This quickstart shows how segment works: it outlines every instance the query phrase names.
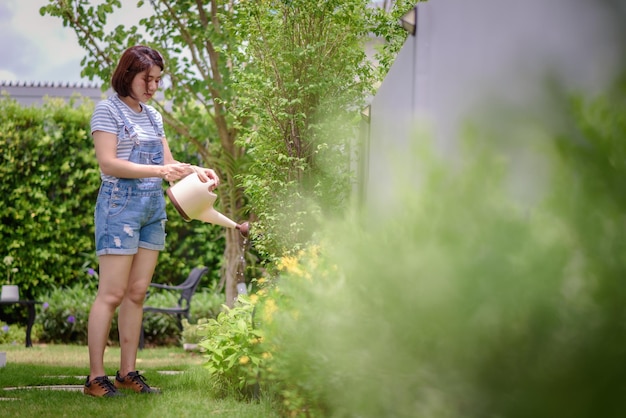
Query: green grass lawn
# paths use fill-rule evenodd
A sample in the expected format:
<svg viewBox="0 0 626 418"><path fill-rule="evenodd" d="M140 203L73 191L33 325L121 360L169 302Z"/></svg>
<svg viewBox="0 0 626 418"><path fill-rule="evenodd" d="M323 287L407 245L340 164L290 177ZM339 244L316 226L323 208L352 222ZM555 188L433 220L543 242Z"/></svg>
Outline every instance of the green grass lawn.
<svg viewBox="0 0 626 418"><path fill-rule="evenodd" d="M0 417L202 417L213 416L236 417L274 417L278 415L269 402L262 400L255 402L243 401L233 397L217 398L212 390L211 378L202 366L203 358L201 354L185 352L182 348L152 348L139 351L137 367L146 377L149 384L162 390L162 395L143 395L128 393L125 397L108 399L85 396L81 390L88 371L88 360L87 347L71 345L41 345L30 348L12 345L0 345L0 352L6 352L7 365L0 369ZM114 375L119 363L119 348L109 347L105 354L105 366L110 376ZM34 387L67 385L71 389L75 386L81 386L80 390L63 390L43 389Z"/></svg>

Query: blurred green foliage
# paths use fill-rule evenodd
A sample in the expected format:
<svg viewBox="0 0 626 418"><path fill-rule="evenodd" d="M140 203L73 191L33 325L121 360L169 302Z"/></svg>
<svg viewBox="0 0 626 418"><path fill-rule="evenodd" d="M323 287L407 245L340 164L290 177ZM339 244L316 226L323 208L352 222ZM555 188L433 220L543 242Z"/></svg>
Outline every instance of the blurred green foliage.
<svg viewBox="0 0 626 418"><path fill-rule="evenodd" d="M427 138L414 138L421 146L397 165L418 163L424 176L420 185L397 176L386 214L364 211L327 225L318 246L293 257L283 257L278 266L282 273L259 304L260 313L270 306L271 315L261 314L265 348L272 353L272 359L263 365L260 375L282 399L286 414L299 416L422 417L622 417L626 412L623 378L625 372L626 256L626 88L619 84L611 94L595 98L565 97L558 111L566 122L562 130L529 129L546 141L534 157L548 162L548 178L526 169L522 180L538 190L540 198L530 204L511 193L511 165L516 157L501 151L504 138L489 138L474 129L454 165L425 146Z"/></svg>

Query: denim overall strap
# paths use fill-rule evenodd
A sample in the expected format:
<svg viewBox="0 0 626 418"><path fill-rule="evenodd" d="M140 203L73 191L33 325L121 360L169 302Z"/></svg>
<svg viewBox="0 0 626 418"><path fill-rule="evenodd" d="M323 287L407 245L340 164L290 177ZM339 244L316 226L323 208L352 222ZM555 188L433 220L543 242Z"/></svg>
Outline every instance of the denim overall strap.
<svg viewBox="0 0 626 418"><path fill-rule="evenodd" d="M142 107L147 114L149 118L157 136L162 137L166 136L162 130L160 131L155 118L151 111L149 110L147 106Z"/></svg>
<svg viewBox="0 0 626 418"><path fill-rule="evenodd" d="M130 137L134 142L138 142L138 135L135 130L133 125L129 121L117 102L117 101L112 98L108 99L113 103L118 112L119 115L122 119L124 126ZM143 110L146 112L156 134L160 137L164 136L164 132L160 131L156 122L154 115L150 112L146 106L142 106Z"/></svg>
<svg viewBox="0 0 626 418"><path fill-rule="evenodd" d="M164 161L163 149L163 145L161 141L141 141L136 131L115 100L111 99L124 123L125 128L133 142L133 147L131 150L128 161L139 164L156 165L163 165ZM163 180L159 177L151 177L149 178L127 179L120 178L118 181L118 186L129 186L136 189L145 190L161 190ZM154 129L157 136L161 135L154 117L148 109L144 105L143 109L147 114Z"/></svg>
<svg viewBox="0 0 626 418"><path fill-rule="evenodd" d="M111 101L117 110L119 115L122 119L124 125L124 129L128 132L130 138L136 143L138 142L138 135L135 130L133 125L129 121L116 101L112 98L108 99ZM118 140L123 137L120 131L118 134Z"/></svg>

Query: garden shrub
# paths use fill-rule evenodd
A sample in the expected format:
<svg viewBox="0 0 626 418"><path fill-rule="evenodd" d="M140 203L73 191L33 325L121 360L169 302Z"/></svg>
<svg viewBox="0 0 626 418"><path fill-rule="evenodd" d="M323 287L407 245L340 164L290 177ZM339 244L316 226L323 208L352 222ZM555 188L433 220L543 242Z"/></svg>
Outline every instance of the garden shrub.
<svg viewBox="0 0 626 418"><path fill-rule="evenodd" d="M224 309L223 305L225 300L224 293L217 290L214 282L214 285L196 290L192 300L190 312L190 323L196 323L199 319L216 318L220 312Z"/></svg>
<svg viewBox="0 0 626 418"><path fill-rule="evenodd" d="M229 309L225 306L225 311L220 313L215 319L210 319L204 323L198 325L197 333L205 337L200 340L199 345L205 353L206 362L204 366L214 378L214 388L219 395L234 394L247 396L254 395L254 388L258 381L257 377L262 359L270 354L261 351L259 345L262 339L262 331L253 327L253 317L254 305L246 295L240 295L234 307Z"/></svg>
<svg viewBox="0 0 626 418"><path fill-rule="evenodd" d="M277 261L275 269L279 276L273 280L260 279L256 281L258 292L250 297L255 304L256 315L254 320L255 324L263 330L266 336L259 347L265 354L262 359L257 376L257 381L267 394L273 395L279 399L286 416L328 416L328 410L318 388L324 383L316 379L332 379L332 376L319 376L314 369L325 361L321 351L319 358L307 347L311 339L316 339L317 335L309 335L302 339L285 335L293 332L300 337L302 332L299 328L301 310L299 303L314 304L318 302L312 297L311 290L317 293L316 286L333 285L327 281L330 274L336 268L324 267L324 258L320 256L320 246L312 245L294 255L286 255ZM307 300L291 297L290 291L296 286L305 291L301 295ZM297 375L308 377L296 379Z"/></svg>
<svg viewBox="0 0 626 418"><path fill-rule="evenodd" d="M36 324L42 328L35 340L41 343L60 343L87 344L87 330L89 313L96 294L95 282L89 285L77 284L73 286L55 288L41 296L43 304L38 306L39 311L36 318ZM145 342L150 345L180 345L181 335L175 316L163 314L147 313L144 316ZM195 322L202 318L216 317L224 300L223 294L218 293L212 288L199 289L192 300L190 319ZM167 307L175 306L178 296L171 292L154 292L149 299L150 306ZM109 336L109 344L119 344L119 338L117 328L117 314L113 319Z"/></svg>
<svg viewBox="0 0 626 418"><path fill-rule="evenodd" d="M93 261L96 257L93 253L93 207L99 184L99 176L89 133L88 120L92 107L87 103L75 108L57 101L49 101L41 108L20 106L16 101L1 97L0 102L0 175L3 180L0 186L0 233L3 245L1 258L11 255L16 272L12 277L12 283L20 286L21 297L31 298L37 295L40 289L75 281L82 273L81 268L86 258Z"/></svg>
<svg viewBox="0 0 626 418"><path fill-rule="evenodd" d="M91 284L83 285L78 284L70 287L56 287L42 296L43 303L40 307L36 319L36 323L41 324L42 331L38 342L51 343L68 343L87 344L87 328L89 312L96 293L95 287Z"/></svg>
<svg viewBox="0 0 626 418"><path fill-rule="evenodd" d="M18 324L10 325L4 322L0 321L0 344L11 344L24 346L25 342L25 327ZM31 339L33 335L31 331Z"/></svg>
<svg viewBox="0 0 626 418"><path fill-rule="evenodd" d="M204 334L203 330L208 322L208 319L202 318L196 321L196 323L190 323L187 319L183 319L182 323L183 329L181 336L181 340L183 344L195 345L197 350L197 344L204 338Z"/></svg>

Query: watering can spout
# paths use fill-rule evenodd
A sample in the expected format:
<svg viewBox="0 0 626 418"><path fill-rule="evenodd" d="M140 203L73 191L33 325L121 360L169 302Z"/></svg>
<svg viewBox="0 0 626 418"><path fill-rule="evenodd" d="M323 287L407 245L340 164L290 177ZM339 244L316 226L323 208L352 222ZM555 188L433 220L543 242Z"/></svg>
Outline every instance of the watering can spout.
<svg viewBox="0 0 626 418"><path fill-rule="evenodd" d="M243 236L247 238L249 231L249 225L246 221L242 224L238 224L213 208L217 195L209 190L214 183L211 181L204 183L200 180L197 174L190 174L174 185L168 188L166 192L171 202L177 210L186 221L190 221L193 219L234 229L238 229Z"/></svg>

